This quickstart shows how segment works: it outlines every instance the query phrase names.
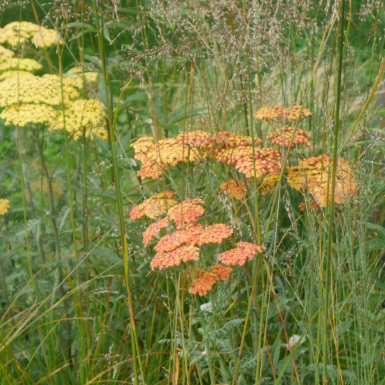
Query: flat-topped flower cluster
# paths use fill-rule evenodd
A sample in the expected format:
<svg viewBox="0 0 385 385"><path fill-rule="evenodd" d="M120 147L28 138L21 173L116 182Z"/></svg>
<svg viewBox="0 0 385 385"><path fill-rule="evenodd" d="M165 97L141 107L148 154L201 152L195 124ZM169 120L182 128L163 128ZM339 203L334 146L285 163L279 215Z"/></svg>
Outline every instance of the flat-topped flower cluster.
<svg viewBox="0 0 385 385"><path fill-rule="evenodd" d="M233 269L219 264L214 264L207 270L200 267L202 261L200 261L201 249L203 245L215 244L220 245L227 239L233 236L233 230L223 223L217 223L204 226L199 223L203 218L205 212L204 201L200 199L187 199L178 203L175 199L177 193L166 190L146 200L132 209L130 213L131 219L137 220L145 216L157 220L148 226L143 235L143 244L146 246L164 230L165 234L159 240L154 247L156 253L150 264L151 270L181 267L185 270L186 276L193 279L189 290L192 294L204 295L212 289L216 282L228 279ZM257 253L262 251L258 245L246 242L238 242L235 249L230 249L219 254L217 260L225 265L244 265L247 260L251 260Z"/></svg>
<svg viewBox="0 0 385 385"><path fill-rule="evenodd" d="M97 87L97 73L84 71L79 67L74 67L62 76L47 74L40 76L35 75L36 72L43 70L43 65L35 60L28 58L17 58L13 49L25 44L33 44L40 49L63 43L58 32L27 22L15 22L7 25L0 30L0 44L5 44L9 47L0 46L0 105L1 111L0 118L4 120L6 125L33 129L43 126L48 127L50 131L62 130L66 128L67 133L76 141L85 134L86 138L93 139L93 134L107 141L106 116L104 105L96 99L80 99L82 90L94 91Z"/></svg>

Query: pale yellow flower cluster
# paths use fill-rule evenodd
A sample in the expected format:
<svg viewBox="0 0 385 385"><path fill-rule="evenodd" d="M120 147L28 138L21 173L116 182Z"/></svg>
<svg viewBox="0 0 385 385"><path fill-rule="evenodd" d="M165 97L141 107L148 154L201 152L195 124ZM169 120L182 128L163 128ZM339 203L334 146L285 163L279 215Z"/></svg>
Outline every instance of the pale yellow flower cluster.
<svg viewBox="0 0 385 385"><path fill-rule="evenodd" d="M5 107L20 103L47 104L53 106L61 106L62 104L61 84L60 77L56 75L45 75L41 77L31 76L21 78L15 77L7 78L1 83L0 102L0 106ZM65 105L69 104L70 101L76 99L80 96L79 92L75 87L67 83L63 78L63 100Z"/></svg>
<svg viewBox="0 0 385 385"><path fill-rule="evenodd" d="M13 47L21 45L26 43L32 41L35 46L39 48L50 47L48 46L56 45L58 41L61 45L62 43L59 34L54 30L50 29L28 22L14 22L7 24L4 28L0 28L0 44L6 43Z"/></svg>
<svg viewBox="0 0 385 385"><path fill-rule="evenodd" d="M10 209L10 204L9 200L5 199L0 199L0 215L5 215L8 211L9 207Z"/></svg>
<svg viewBox="0 0 385 385"><path fill-rule="evenodd" d="M103 140L107 140L108 136L106 128L106 117L103 104L99 101L95 99L89 99L87 100L76 100L69 104L65 110L66 111L60 113L57 120L53 121L49 129L50 131L61 130L65 127L68 133L73 136L74 141L82 137L84 129L86 137L93 140L93 133Z"/></svg>
<svg viewBox="0 0 385 385"><path fill-rule="evenodd" d="M17 46L23 44L33 37L37 33L39 26L35 24L28 22L14 22L7 24L4 28L0 29L0 44L8 43L11 46Z"/></svg>
<svg viewBox="0 0 385 385"><path fill-rule="evenodd" d="M55 46L59 43L59 44L63 44L63 42L56 30L50 29L48 29L44 27L40 27L36 34L34 35L32 39L32 43L38 48L42 48L46 47Z"/></svg>
<svg viewBox="0 0 385 385"><path fill-rule="evenodd" d="M15 53L12 51L0 45L0 61L2 61L11 58L15 56Z"/></svg>
<svg viewBox="0 0 385 385"><path fill-rule="evenodd" d="M1 72L14 70L19 71L25 71L34 72L40 70L43 66L36 61L35 60L26 58L27 59L13 58L8 58L1 61L0 62L0 74Z"/></svg>
<svg viewBox="0 0 385 385"><path fill-rule="evenodd" d="M22 79L34 77L34 75L29 72L23 71L4 71L0 76L0 81L11 78L14 78L22 80Z"/></svg>
<svg viewBox="0 0 385 385"><path fill-rule="evenodd" d="M57 118L58 113L53 107L43 104L21 104L20 106L16 104L5 108L0 114L0 118L4 119L6 125L11 125L29 128L31 126L41 124L48 124Z"/></svg>

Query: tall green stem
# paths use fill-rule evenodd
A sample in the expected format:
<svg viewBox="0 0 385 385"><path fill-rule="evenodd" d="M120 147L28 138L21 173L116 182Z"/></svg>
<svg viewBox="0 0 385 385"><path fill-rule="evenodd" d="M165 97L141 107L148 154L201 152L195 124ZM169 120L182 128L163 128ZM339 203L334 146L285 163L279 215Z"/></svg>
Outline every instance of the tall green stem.
<svg viewBox="0 0 385 385"><path fill-rule="evenodd" d="M330 286L330 277L332 249L333 229L334 218L335 198L336 175L337 163L337 152L338 138L340 126L340 109L341 87L342 64L343 58L343 42L344 38L343 34L344 30L344 7L345 1L341 0L339 4L338 43L338 60L336 93L335 116L333 159L331 182L331 192L329 210L328 239L327 256L325 269L326 269L325 281L323 315L323 343L322 347L323 353L323 383L327 385L327 362L328 334L328 326Z"/></svg>

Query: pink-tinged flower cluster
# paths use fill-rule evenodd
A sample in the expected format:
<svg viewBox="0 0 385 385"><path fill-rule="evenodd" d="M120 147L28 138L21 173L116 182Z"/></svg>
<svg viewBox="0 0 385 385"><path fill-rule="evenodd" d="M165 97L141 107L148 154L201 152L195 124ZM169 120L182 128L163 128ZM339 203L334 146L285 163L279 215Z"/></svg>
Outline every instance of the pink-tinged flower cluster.
<svg viewBox="0 0 385 385"><path fill-rule="evenodd" d="M263 107L256 111L255 115L257 119L264 120L272 120L281 119L295 121L299 119L303 119L308 117L312 115L310 111L306 109L301 106L296 106L289 108L285 108L278 106L271 107Z"/></svg>
<svg viewBox="0 0 385 385"><path fill-rule="evenodd" d="M155 218L163 215L167 213L169 209L176 205L178 202L171 198L176 195L176 192L166 190L166 191L157 194L138 205L133 208L130 212L130 216L132 220L136 220L144 216L151 218Z"/></svg>
<svg viewBox="0 0 385 385"><path fill-rule="evenodd" d="M197 130L198 131L184 132L180 133L177 137L176 139L178 144L182 146L190 146L198 148L205 148L213 141L213 137L209 134L203 131Z"/></svg>
<svg viewBox="0 0 385 385"><path fill-rule="evenodd" d="M191 245L182 245L171 250L167 252L158 252L152 260L150 264L151 269L154 270L157 268L160 270L171 267L178 266L183 262L196 261L199 257L199 248L195 246Z"/></svg>
<svg viewBox="0 0 385 385"><path fill-rule="evenodd" d="M210 291L211 291L215 283L219 281L228 279L232 272L232 268L227 267L220 265L213 265L210 270L206 271L207 270L201 270L199 271L196 279L192 283L188 291L192 294L197 294L201 296L206 295Z"/></svg>
<svg viewBox="0 0 385 385"><path fill-rule="evenodd" d="M246 186L243 180L238 181L234 180L230 180L230 181L222 183L220 187L220 189L226 192L231 198L236 198L234 199L240 200L244 197L247 190Z"/></svg>
<svg viewBox="0 0 385 385"><path fill-rule="evenodd" d="M187 225L194 223L204 214L205 210L202 206L204 203L204 201L200 199L188 199L176 205L169 210L168 213L169 218L175 222L177 228L181 228Z"/></svg>
<svg viewBox="0 0 385 385"><path fill-rule="evenodd" d="M162 219L161 219L153 223L147 228L143 234L143 243L146 247L152 239L163 229L167 227L169 223L169 219L167 217Z"/></svg>
<svg viewBox="0 0 385 385"><path fill-rule="evenodd" d="M298 145L303 145L307 147L311 147L311 143L308 139L311 135L309 133L298 128L296 130L293 138L294 128L290 127L284 127L280 129L273 132L268 135L267 140L271 141L273 145L277 145L281 147L289 147L291 141L291 147Z"/></svg>
<svg viewBox="0 0 385 385"><path fill-rule="evenodd" d="M274 173L280 171L281 167L281 153L277 150L273 148L265 148L261 149L249 147L239 147L234 149L225 150L217 156L217 160L224 162L230 165L234 165L237 170L248 178L253 177L255 167L255 176L258 178L270 173Z"/></svg>
<svg viewBox="0 0 385 385"><path fill-rule="evenodd" d="M235 249L231 249L222 253L218 254L218 260L226 265L239 265L241 266L245 264L247 260L253 259L256 254L262 252L261 247L255 244L247 242L238 242Z"/></svg>

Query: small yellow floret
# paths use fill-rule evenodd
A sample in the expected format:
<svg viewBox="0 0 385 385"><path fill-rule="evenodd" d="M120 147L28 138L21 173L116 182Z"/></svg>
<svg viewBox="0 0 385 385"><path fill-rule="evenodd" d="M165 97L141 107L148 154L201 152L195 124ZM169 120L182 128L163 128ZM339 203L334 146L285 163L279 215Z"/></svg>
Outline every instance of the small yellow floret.
<svg viewBox="0 0 385 385"><path fill-rule="evenodd" d="M48 29L44 27L40 27L32 39L32 43L38 48L42 48L46 47L55 46L59 43L59 44L63 44L63 40L61 39L60 35L57 31L52 29Z"/></svg>
<svg viewBox="0 0 385 385"><path fill-rule="evenodd" d="M10 207L10 203L8 199L0 199L0 215L5 215Z"/></svg>

